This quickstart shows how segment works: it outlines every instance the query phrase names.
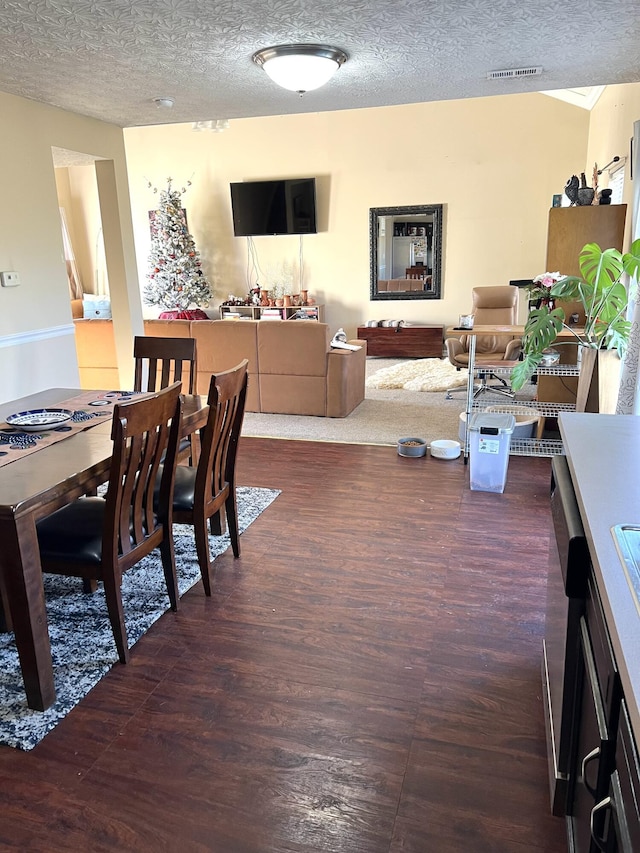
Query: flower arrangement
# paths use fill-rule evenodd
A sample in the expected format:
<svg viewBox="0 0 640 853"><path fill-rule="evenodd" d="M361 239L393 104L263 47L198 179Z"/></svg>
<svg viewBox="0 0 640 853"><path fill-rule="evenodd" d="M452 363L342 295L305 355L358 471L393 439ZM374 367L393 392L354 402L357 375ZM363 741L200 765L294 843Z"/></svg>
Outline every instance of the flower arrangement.
<svg viewBox="0 0 640 853"><path fill-rule="evenodd" d="M542 300L548 302L551 297L550 292L551 288L559 281L565 277L561 272L546 272L535 277L532 281L533 283L527 288L530 300Z"/></svg>
<svg viewBox="0 0 640 853"><path fill-rule="evenodd" d="M631 325L626 316L629 295L625 281L625 275L636 281L640 274L640 238L632 244L628 253L623 254L614 248L602 249L595 243L586 244L581 251L579 263L582 276L559 276L548 287L542 283L545 277L553 278L560 273L546 273L538 278L546 296L545 304L531 310L522 337L522 359L511 371L511 386L514 391L519 390L535 372L543 357L543 351L553 345L562 329L572 332L572 342L593 349L616 349L622 358L626 349ZM577 330L566 324L563 308L550 306L550 300L581 301L586 316L584 329Z"/></svg>

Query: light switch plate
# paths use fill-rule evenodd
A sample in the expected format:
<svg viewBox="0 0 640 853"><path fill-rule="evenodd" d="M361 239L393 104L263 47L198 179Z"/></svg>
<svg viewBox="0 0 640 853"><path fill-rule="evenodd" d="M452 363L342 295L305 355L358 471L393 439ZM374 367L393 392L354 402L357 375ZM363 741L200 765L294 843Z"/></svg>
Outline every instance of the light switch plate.
<svg viewBox="0 0 640 853"><path fill-rule="evenodd" d="M20 285L20 277L18 272L12 271L6 272L0 272L0 283L2 287L14 287Z"/></svg>

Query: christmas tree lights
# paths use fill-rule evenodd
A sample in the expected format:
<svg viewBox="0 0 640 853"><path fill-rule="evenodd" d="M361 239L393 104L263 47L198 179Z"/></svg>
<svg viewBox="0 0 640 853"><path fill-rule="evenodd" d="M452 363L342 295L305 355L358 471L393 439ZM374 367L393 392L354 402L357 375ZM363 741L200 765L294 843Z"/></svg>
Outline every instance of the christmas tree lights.
<svg viewBox="0 0 640 853"><path fill-rule="evenodd" d="M160 191L160 202L152 220L152 235L149 259L149 270L143 296L146 305L158 305L167 310L178 309L183 311L192 306L206 307L212 297L211 289L201 267L201 261L192 236L188 231L185 212L182 205L182 197L191 183L179 190L172 188L172 178L167 178L167 189ZM158 193L158 188L153 188L154 193Z"/></svg>

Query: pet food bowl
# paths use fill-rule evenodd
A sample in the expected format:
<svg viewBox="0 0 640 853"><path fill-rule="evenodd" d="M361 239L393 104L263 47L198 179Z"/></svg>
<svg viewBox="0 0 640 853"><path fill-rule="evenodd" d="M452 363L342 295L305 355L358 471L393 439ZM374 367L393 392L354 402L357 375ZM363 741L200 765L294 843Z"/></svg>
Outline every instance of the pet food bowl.
<svg viewBox="0 0 640 853"><path fill-rule="evenodd" d="M422 457L426 455L427 447L427 443L423 438L409 437L398 439L398 455L405 457Z"/></svg>
<svg viewBox="0 0 640 853"><path fill-rule="evenodd" d="M432 457L449 460L459 458L461 451L461 444L457 441L446 439L436 440L431 442L430 451Z"/></svg>

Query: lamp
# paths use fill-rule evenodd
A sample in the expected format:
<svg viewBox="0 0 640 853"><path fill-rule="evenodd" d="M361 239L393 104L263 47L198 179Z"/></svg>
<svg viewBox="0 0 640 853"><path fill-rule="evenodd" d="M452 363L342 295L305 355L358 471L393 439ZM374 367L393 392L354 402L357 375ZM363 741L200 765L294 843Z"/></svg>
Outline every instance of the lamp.
<svg viewBox="0 0 640 853"><path fill-rule="evenodd" d="M256 52L252 57L253 62L262 67L272 80L282 87L295 92L301 95L308 91L318 88L326 83L331 77L347 60L347 55L340 49L326 45L308 44L290 44L266 48Z"/></svg>

